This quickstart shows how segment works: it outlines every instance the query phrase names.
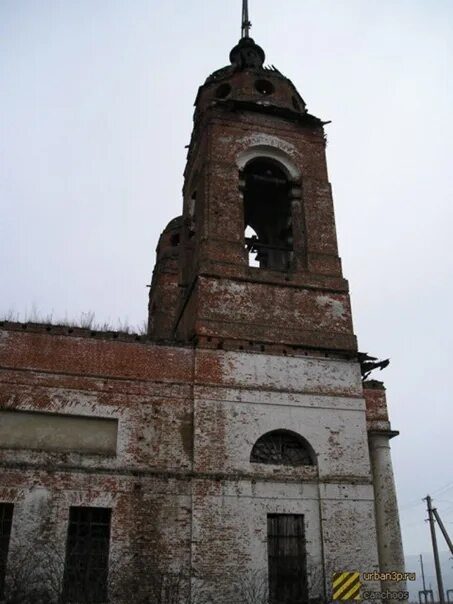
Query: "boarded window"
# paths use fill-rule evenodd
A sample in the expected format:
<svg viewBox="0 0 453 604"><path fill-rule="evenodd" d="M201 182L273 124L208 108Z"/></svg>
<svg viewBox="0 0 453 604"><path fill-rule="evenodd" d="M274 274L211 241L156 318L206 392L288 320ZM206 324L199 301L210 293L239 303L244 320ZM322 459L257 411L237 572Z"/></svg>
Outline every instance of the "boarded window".
<svg viewBox="0 0 453 604"><path fill-rule="evenodd" d="M268 555L269 577L269 604L306 604L308 600L308 593L304 520L304 515L278 514L271 514L267 516L268 532Z"/></svg>
<svg viewBox="0 0 453 604"><path fill-rule="evenodd" d="M117 419L47 413L10 410L0 410L0 448L29 449L48 451L73 451L80 453L107 455L116 455L118 423Z"/></svg>
<svg viewBox="0 0 453 604"><path fill-rule="evenodd" d="M284 430L276 430L266 434L259 438L252 449L250 461L254 463L297 466L304 465L314 465L314 456L308 443L300 436L292 432Z"/></svg>
<svg viewBox="0 0 453 604"><path fill-rule="evenodd" d="M9 503L0 503L0 599L3 595L4 591L4 584L6 569L9 545L11 530L13 511L13 504Z"/></svg>
<svg viewBox="0 0 453 604"><path fill-rule="evenodd" d="M86 602L98 603L107 601L107 586L110 531L111 510L107 508L81 507L70 507L63 587L63 602L67 603Z"/></svg>

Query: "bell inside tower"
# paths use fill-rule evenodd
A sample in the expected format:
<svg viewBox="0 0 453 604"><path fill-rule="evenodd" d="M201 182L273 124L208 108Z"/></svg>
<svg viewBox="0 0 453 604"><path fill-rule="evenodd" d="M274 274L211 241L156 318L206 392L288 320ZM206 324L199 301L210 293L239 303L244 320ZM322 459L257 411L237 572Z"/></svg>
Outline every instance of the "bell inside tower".
<svg viewBox="0 0 453 604"><path fill-rule="evenodd" d="M249 162L245 167L242 175L244 208L245 246L249 254L249 265L282 271L288 270L291 265L293 248L292 243L292 225L290 192L292 185L283 169L275 161L265 158L258 158ZM254 262L252 254L256 254Z"/></svg>

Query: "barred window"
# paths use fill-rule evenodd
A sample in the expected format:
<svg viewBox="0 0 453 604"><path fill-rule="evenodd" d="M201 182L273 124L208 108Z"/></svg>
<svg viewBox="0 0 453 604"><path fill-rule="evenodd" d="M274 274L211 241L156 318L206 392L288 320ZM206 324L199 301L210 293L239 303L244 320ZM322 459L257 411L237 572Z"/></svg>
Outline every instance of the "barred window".
<svg viewBox="0 0 453 604"><path fill-rule="evenodd" d="M308 590L304 515L286 514L269 514L267 518L268 534L269 597L270 604L306 604L308 600Z"/></svg>
<svg viewBox="0 0 453 604"><path fill-rule="evenodd" d="M8 503L0 502L0 598L3 597L4 591L4 585L6 569L8 554L11 530L13 513L13 503Z"/></svg>
<svg viewBox="0 0 453 604"><path fill-rule="evenodd" d="M74 507L70 507L63 586L63 602L67 603L86 602L98 603L107 601L107 588L111 509L95 507Z"/></svg>

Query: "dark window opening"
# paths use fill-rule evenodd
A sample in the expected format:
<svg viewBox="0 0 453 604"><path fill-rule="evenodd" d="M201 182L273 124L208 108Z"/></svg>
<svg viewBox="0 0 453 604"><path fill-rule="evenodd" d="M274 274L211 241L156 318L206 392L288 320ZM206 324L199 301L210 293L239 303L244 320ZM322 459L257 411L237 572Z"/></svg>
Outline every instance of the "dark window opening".
<svg viewBox="0 0 453 604"><path fill-rule="evenodd" d="M179 245L180 241L180 234L178 233L174 233L176 234L171 235L170 242L171 242L171 246L176 247Z"/></svg>
<svg viewBox="0 0 453 604"><path fill-rule="evenodd" d="M308 590L304 520L304 515L280 514L271 514L267 515L268 547L269 591L269 604L306 604L308 600Z"/></svg>
<svg viewBox="0 0 453 604"><path fill-rule="evenodd" d="M189 221L188 236L190 240L195 236L196 228L196 209L197 191L194 191L191 196L189 200Z"/></svg>
<svg viewBox="0 0 453 604"><path fill-rule="evenodd" d="M252 450L250 460L253 463L260 463L278 465L294 466L307 465L314 465L314 456L309 446L302 437L289 431L283 430L275 430L264 435L257 440Z"/></svg>
<svg viewBox="0 0 453 604"><path fill-rule="evenodd" d="M244 195L244 207L245 243L249 254L255 254L255 259L259 267L284 271L290 268L292 256L292 227L290 194L291 184L283 170L272 160L259 159L250 161L244 171L245 182ZM248 229L252 229L255 233L251 235Z"/></svg>
<svg viewBox="0 0 453 604"><path fill-rule="evenodd" d="M215 92L217 98L222 99L226 98L231 92L231 90L232 90L230 85L226 83L223 83L225 84L221 84L216 90L216 94Z"/></svg>
<svg viewBox="0 0 453 604"><path fill-rule="evenodd" d="M0 505L0 598L2 598L4 593L4 585L6 570L9 546L12 522L13 510L13 504L9 503L2 503Z"/></svg>
<svg viewBox="0 0 453 604"><path fill-rule="evenodd" d="M255 82L255 87L258 92L263 95L269 95L273 93L275 89L274 88L273 84L269 81L268 80L260 79Z"/></svg>
<svg viewBox="0 0 453 604"><path fill-rule="evenodd" d="M63 585L63 602L68 603L87 602L98 603L107 601L107 586L110 531L111 510L107 508L81 507L70 507Z"/></svg>

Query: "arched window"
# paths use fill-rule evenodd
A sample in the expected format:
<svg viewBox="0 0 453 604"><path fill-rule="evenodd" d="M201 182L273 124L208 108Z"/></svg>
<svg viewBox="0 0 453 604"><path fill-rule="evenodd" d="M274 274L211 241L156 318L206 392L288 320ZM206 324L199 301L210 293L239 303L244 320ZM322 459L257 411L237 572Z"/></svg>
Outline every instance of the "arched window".
<svg viewBox="0 0 453 604"><path fill-rule="evenodd" d="M278 465L296 466L305 465L315 465L315 455L307 441L297 434L286 430L275 430L260 437L256 442L252 450L250 460L253 463L260 463Z"/></svg>
<svg viewBox="0 0 453 604"><path fill-rule="evenodd" d="M243 173L244 222L245 230L252 228L256 235L250 236L245 232L245 244L249 254L249 265L254 266L250 262L250 254L256 253L255 258L260 267L284 271L290 267L293 248L293 241L290 192L292 185L282 167L274 159L257 158L250 161L245 167Z"/></svg>

